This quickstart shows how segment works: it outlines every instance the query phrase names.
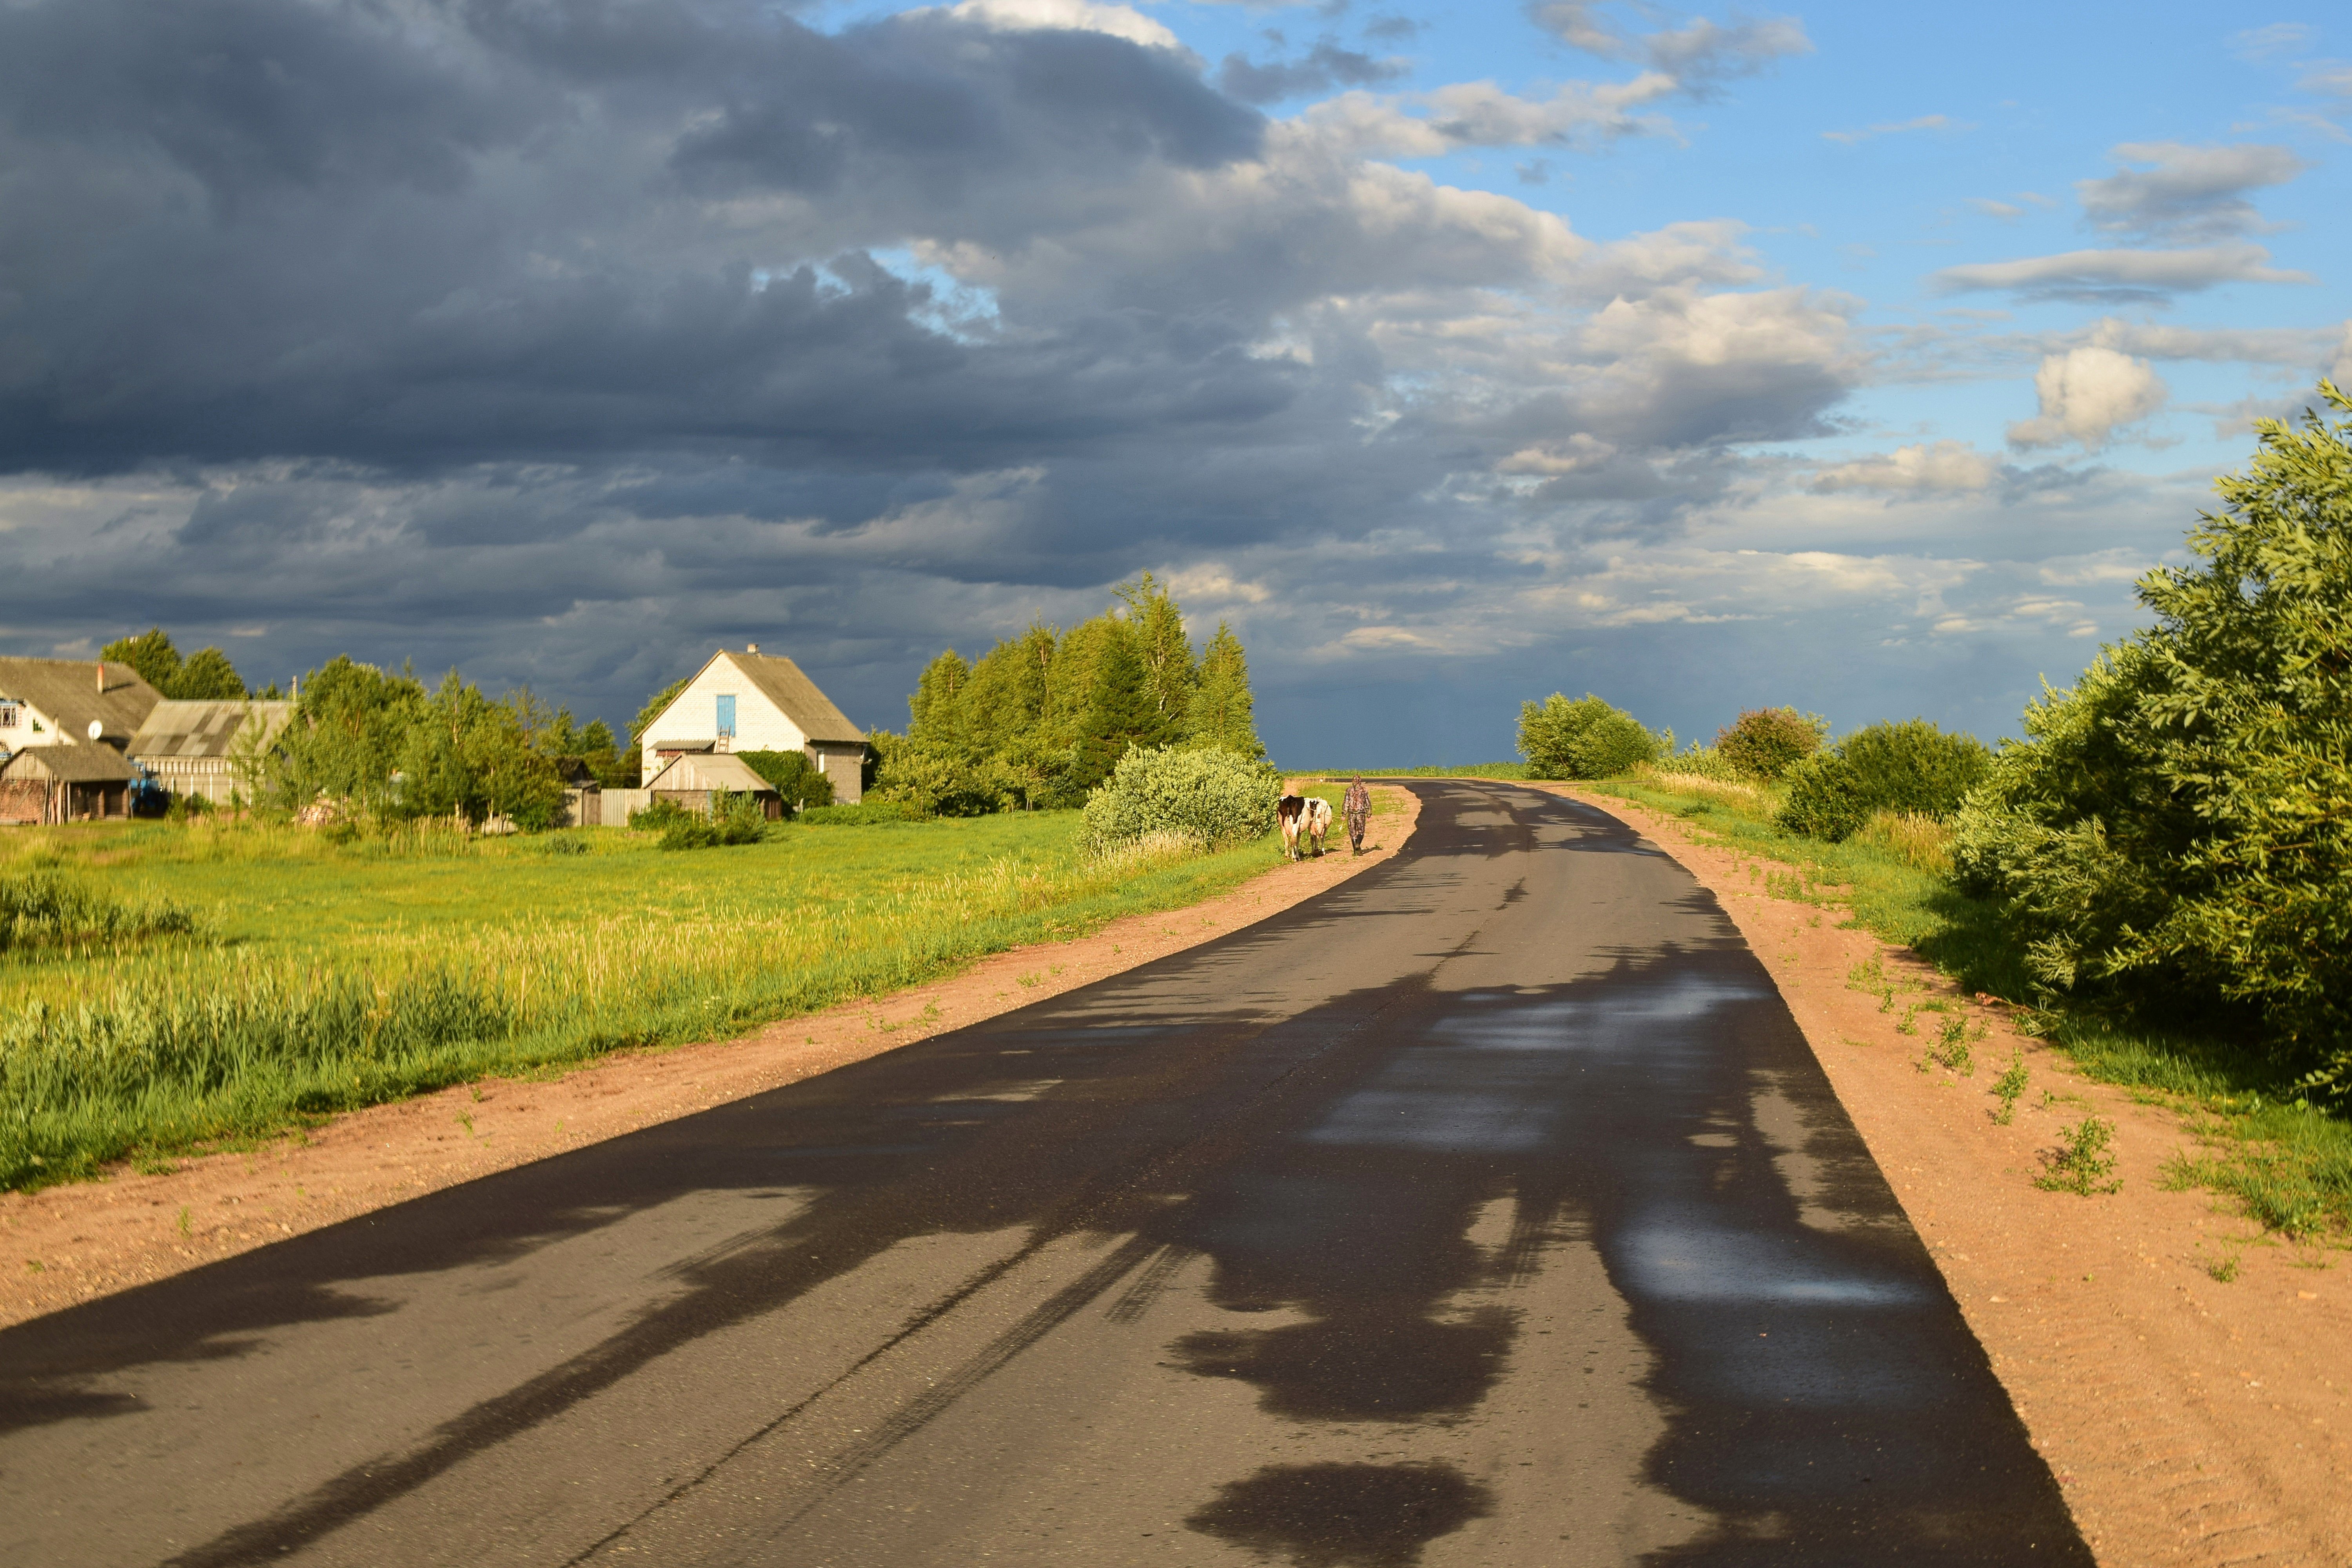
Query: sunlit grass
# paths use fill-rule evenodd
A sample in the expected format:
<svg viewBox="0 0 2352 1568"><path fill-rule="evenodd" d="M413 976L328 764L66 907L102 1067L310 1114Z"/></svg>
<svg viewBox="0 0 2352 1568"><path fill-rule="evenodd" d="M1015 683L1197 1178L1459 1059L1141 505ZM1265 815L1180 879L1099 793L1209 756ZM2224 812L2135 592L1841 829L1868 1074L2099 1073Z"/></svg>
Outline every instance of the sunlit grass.
<svg viewBox="0 0 2352 1568"><path fill-rule="evenodd" d="M111 1159L270 1133L308 1116L378 1102L485 1075L545 1068L619 1048L723 1037L765 1021L918 983L1011 945L1081 933L1119 915L1178 907L1228 889L1269 866L1272 840L1207 858L1163 845L1094 861L1077 852L1075 812L854 827L788 827L761 844L665 856L646 835L611 831L488 841L442 831L327 844L317 832L253 823L38 831L6 839L0 876L30 867L101 899L117 887L205 912L207 940L157 948L78 949L44 963L0 966L0 1186L26 1186L83 1173Z"/></svg>

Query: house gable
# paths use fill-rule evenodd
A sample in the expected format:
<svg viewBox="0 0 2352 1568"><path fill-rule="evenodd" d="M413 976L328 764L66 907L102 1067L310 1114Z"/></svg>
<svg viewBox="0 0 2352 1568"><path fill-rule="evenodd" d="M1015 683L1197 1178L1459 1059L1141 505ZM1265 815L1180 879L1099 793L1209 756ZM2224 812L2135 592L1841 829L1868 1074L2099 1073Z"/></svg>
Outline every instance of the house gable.
<svg viewBox="0 0 2352 1568"><path fill-rule="evenodd" d="M833 779L836 799L847 803L858 799L865 737L789 658L721 650L714 654L666 709L647 726L641 738L642 776L649 779L660 771L662 752L800 751Z"/></svg>

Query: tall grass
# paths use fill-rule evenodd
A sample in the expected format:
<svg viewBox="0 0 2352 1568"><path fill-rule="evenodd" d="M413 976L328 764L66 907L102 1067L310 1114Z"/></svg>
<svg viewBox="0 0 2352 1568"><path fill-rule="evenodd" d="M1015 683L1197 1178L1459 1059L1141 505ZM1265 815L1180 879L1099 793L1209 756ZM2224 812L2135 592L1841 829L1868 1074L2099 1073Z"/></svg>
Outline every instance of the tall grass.
<svg viewBox="0 0 2352 1568"><path fill-rule="evenodd" d="M198 935L204 924L194 910L168 900L148 897L126 898L81 885L41 868L25 870L0 870L0 957L15 959L105 951L119 952L160 937Z"/></svg>
<svg viewBox="0 0 2352 1568"><path fill-rule="evenodd" d="M859 828L788 829L772 842L688 857L662 855L636 833L590 834L591 854L555 856L530 839L443 856L438 846L352 846L331 855L297 837L273 860L260 837L181 838L131 832L66 845L65 850L240 897L233 944L100 955L0 975L0 1187L25 1187L84 1173L111 1159L272 1132L311 1114L360 1107L478 1077L562 1065L617 1048L702 1039L927 979L992 951L1086 930L1120 914L1175 907L1234 886L1273 860L1269 842L1205 858L1163 844L1095 861L1076 852L1075 813Z"/></svg>

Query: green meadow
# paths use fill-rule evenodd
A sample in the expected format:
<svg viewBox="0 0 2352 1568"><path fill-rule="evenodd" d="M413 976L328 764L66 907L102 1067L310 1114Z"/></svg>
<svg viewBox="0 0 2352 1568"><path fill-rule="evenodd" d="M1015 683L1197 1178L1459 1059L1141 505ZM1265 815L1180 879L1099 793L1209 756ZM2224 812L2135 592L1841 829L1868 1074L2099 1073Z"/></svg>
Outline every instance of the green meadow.
<svg viewBox="0 0 2352 1568"><path fill-rule="evenodd" d="M783 826L753 845L665 853L652 834L594 829L498 839L417 826L380 836L324 833L268 822L146 823L18 830L0 839L0 1188L24 1188L85 1175L124 1156L149 1165L194 1148L269 1136L320 1116L480 1078L556 1068L614 1050L720 1037L762 1023L917 984L1010 946L1082 934L1120 915L1183 907L1274 867L1275 839L1206 857L1159 846L1105 858L1081 855L1076 811L835 826Z"/></svg>

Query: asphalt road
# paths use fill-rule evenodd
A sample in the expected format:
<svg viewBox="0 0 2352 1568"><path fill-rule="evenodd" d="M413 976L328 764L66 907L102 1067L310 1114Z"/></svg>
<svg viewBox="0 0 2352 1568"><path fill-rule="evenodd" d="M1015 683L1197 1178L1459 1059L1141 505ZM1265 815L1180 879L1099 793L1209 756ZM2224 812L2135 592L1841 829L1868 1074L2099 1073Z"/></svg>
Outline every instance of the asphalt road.
<svg viewBox="0 0 2352 1568"><path fill-rule="evenodd" d="M1510 786L1433 783L1409 852L1257 927L1061 997L807 1082L448 1191L0 1333L0 1563L14 1564L1780 1564L2087 1563L2091 1558L1975 1341L1764 973L1706 890L1629 829L1592 809Z"/></svg>

